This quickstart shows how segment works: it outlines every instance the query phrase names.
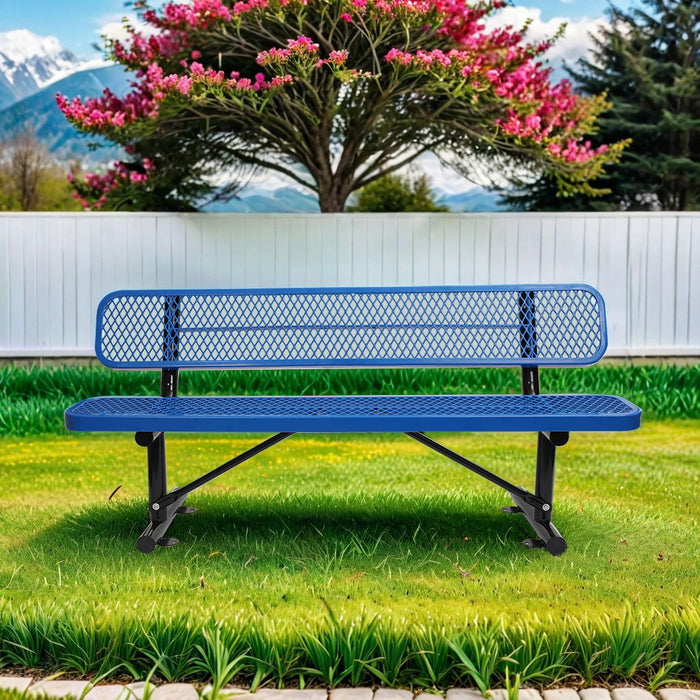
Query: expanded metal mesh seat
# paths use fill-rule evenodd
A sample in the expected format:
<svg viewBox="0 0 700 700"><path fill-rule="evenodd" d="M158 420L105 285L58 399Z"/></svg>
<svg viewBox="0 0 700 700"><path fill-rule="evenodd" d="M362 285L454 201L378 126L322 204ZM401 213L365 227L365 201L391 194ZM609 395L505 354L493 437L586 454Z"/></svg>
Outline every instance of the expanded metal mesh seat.
<svg viewBox="0 0 700 700"><path fill-rule="evenodd" d="M66 410L66 427L78 431L135 431L138 444L149 447L149 525L137 544L144 553L175 542L164 534L177 513L193 511L182 505L188 493L296 432L402 432L507 490L517 504L509 509L523 514L538 535L528 546L545 546L553 554L561 554L567 545L551 522L555 447L565 444L571 431L629 431L639 426L641 411L623 398L601 395L540 395L538 366L590 365L602 358L607 344L603 301L597 291L585 285L542 285L536 286L310 289L121 291L107 295L98 307L96 354L106 366L122 369L161 369L161 397L104 397L85 400ZM206 397L177 396L179 369L213 368L462 367L491 366L521 366L523 395L328 396ZM514 485L443 446L424 434L430 431L535 431L539 433L535 493ZM185 486L167 491L164 444L165 432L273 432L277 434Z"/></svg>
<svg viewBox="0 0 700 700"><path fill-rule="evenodd" d="M619 397L595 395L461 395L362 396L177 397L110 397L90 399L82 402L67 413L67 426L74 430L146 431L161 432L269 432L287 431L316 433L327 432L496 431L567 431L628 430L637 426L639 409Z"/></svg>

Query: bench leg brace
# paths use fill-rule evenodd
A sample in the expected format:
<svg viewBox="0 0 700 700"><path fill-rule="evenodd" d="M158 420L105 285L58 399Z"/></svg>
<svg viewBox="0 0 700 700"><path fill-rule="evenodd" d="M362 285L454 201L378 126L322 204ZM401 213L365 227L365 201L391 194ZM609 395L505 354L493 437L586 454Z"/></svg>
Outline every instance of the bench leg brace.
<svg viewBox="0 0 700 700"><path fill-rule="evenodd" d="M505 512L522 513L539 538L524 539L523 544L530 547L545 547L552 556L560 556L567 548L566 542L551 521L554 475L554 462L556 446L565 444L568 439L568 433L538 433L538 450L535 493L533 494L505 480L432 439L423 433L417 432L407 432L405 434L509 492L517 506L504 508Z"/></svg>
<svg viewBox="0 0 700 700"><path fill-rule="evenodd" d="M165 443L165 435L161 433L136 433L136 444L147 447L148 453L149 524L137 541L137 548L144 553L150 553L158 546L171 546L178 543L177 539L164 537L166 532L177 513L191 513L195 510L183 507L187 494L178 497L171 505L161 508L158 501L167 494L167 477Z"/></svg>
<svg viewBox="0 0 700 700"><path fill-rule="evenodd" d="M507 512L521 512L526 518L539 538L528 538L522 543L531 548L545 547L553 556L560 556L567 548L566 542L551 521L552 511L556 447L562 446L568 442L569 433L561 432L544 433L540 432L538 436L538 442L535 485L535 495L550 506L545 512L538 511L516 494L511 492L511 496L516 504L515 508L503 510Z"/></svg>
<svg viewBox="0 0 700 700"><path fill-rule="evenodd" d="M148 448L149 513L150 523L137 541L137 548L144 553L152 553L157 546L172 546L178 543L178 539L165 537L166 532L176 515L194 513L195 509L183 505L188 494L247 460L290 436L295 433L278 433L182 487L175 487L168 493L167 482L164 433L136 433L136 443Z"/></svg>

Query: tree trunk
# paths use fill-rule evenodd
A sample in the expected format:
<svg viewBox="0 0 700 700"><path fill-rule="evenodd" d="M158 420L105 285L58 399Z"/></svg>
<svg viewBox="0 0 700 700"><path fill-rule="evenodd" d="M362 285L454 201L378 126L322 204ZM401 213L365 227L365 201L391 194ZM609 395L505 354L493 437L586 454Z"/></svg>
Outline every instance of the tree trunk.
<svg viewBox="0 0 700 700"><path fill-rule="evenodd" d="M347 200L351 192L348 184L333 178L327 183L320 183L319 190L319 203L321 211L325 213L338 213L343 211Z"/></svg>

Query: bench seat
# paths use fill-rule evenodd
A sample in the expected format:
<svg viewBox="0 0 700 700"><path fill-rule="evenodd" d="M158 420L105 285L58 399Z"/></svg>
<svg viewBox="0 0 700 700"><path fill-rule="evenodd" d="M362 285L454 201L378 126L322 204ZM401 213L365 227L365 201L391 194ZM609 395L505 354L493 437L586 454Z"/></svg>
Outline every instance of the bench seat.
<svg viewBox="0 0 700 700"><path fill-rule="evenodd" d="M311 433L336 432L491 431L525 432L532 431L624 431L639 428L641 410L624 399L615 396L577 395L379 395L305 396L105 397L86 399L66 411L66 424L69 429L83 431L146 432L268 432L286 431Z"/></svg>

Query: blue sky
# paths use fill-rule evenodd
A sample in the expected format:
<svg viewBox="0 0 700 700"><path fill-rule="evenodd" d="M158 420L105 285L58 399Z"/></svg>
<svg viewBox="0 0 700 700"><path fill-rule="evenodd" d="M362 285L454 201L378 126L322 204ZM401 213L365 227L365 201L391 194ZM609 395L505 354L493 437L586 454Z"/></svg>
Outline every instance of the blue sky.
<svg viewBox="0 0 700 700"><path fill-rule="evenodd" d="M0 0L0 32L16 29L28 29L36 34L56 36L64 46L83 58L96 57L91 45L99 40L100 29L106 25L116 22L129 10L123 0L70 0L62 2L58 0ZM607 0L519 0L518 4L541 10L540 18L545 22L555 17L564 17L575 23L601 16L608 4ZM624 6L629 4L629 0L615 3Z"/></svg>
<svg viewBox="0 0 700 700"><path fill-rule="evenodd" d="M27 29L41 36L50 35L57 37L66 48L72 51L82 58L94 57L95 52L91 45L100 40L100 28L116 21L130 11L123 0L69 0L62 2L58 0L0 0L0 32L16 29Z"/></svg>

